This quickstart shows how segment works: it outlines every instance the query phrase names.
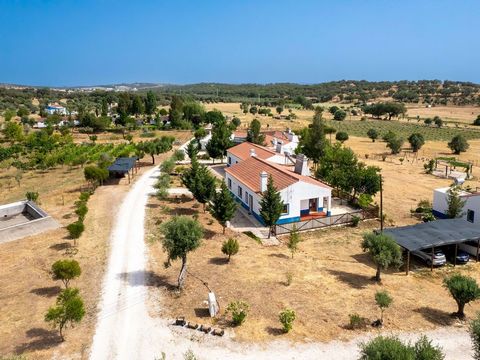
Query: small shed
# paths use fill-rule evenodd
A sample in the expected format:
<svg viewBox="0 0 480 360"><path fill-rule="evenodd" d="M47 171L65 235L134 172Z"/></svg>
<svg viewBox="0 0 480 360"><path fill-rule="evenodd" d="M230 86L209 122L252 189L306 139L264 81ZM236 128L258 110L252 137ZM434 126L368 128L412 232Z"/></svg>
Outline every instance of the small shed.
<svg viewBox="0 0 480 360"><path fill-rule="evenodd" d="M426 249L431 249L433 255L435 247L450 245L455 245L455 253L458 249L458 244L468 241L477 241L477 262L479 258L480 242L480 228L464 219L460 218L458 219L447 219L394 228L385 229L382 233L392 236L397 243L399 245L407 251L407 255L406 274L408 275L410 264L410 252ZM433 269L433 258L432 260L432 271Z"/></svg>
<svg viewBox="0 0 480 360"><path fill-rule="evenodd" d="M133 176L137 171L136 163L137 159L136 157L118 157L113 164L108 167L109 173L115 176L123 176L127 175L129 183L131 179L130 176Z"/></svg>

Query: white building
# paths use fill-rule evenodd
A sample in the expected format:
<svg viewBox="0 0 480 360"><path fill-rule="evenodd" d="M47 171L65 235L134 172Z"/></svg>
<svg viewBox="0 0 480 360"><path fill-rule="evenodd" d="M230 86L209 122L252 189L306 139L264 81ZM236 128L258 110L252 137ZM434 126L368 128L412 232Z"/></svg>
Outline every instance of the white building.
<svg viewBox="0 0 480 360"><path fill-rule="evenodd" d="M268 177L272 176L274 184L281 196L284 206L284 210L277 224L282 224L295 222L316 217L331 216L331 187L309 176L309 171L306 156L297 155L295 167L280 165L263 158L270 153L260 152L256 146L255 150L245 159L238 159L229 149L231 165L226 168L225 180L229 189L233 194L238 202L263 224L260 214L260 201L263 193L266 189Z"/></svg>
<svg viewBox="0 0 480 360"><path fill-rule="evenodd" d="M46 112L51 115L55 114L62 115L67 115L67 109L64 107L58 104L49 104L45 109Z"/></svg>
<svg viewBox="0 0 480 360"><path fill-rule="evenodd" d="M295 159L292 157L283 153L281 144L278 144L276 149L277 151L255 144L248 142L244 142L232 147L227 150L227 166L231 166L241 162L242 161L248 159L251 155L256 156L261 159L278 164L283 165L292 165L295 163Z"/></svg>
<svg viewBox="0 0 480 360"><path fill-rule="evenodd" d="M468 221L476 224L480 224L480 193L476 192L469 192L463 190L459 192L459 196L464 200L465 200L465 204L463 208L462 217ZM434 189L432 208L433 215L437 217L442 219L447 218L446 212L447 214L448 202L447 204L449 186L445 188Z"/></svg>

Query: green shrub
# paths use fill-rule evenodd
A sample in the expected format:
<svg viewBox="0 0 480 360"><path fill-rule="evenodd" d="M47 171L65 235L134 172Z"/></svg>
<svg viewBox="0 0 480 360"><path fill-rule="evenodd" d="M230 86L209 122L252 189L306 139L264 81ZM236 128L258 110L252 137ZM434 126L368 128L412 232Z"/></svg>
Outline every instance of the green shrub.
<svg viewBox="0 0 480 360"><path fill-rule="evenodd" d="M81 192L79 196L79 200L82 202L87 202L92 194L92 192L88 191L86 192Z"/></svg>
<svg viewBox="0 0 480 360"><path fill-rule="evenodd" d="M360 221L360 217L355 215L353 215L352 218L352 225L353 227L357 227L358 226Z"/></svg>
<svg viewBox="0 0 480 360"><path fill-rule="evenodd" d="M480 358L480 313L477 313L476 318L470 323L469 330L470 337L473 343L474 359L479 360Z"/></svg>
<svg viewBox="0 0 480 360"><path fill-rule="evenodd" d="M32 191L28 191L25 195L26 199L33 202L37 202L37 201L39 197L39 193L37 192Z"/></svg>
<svg viewBox="0 0 480 360"><path fill-rule="evenodd" d="M426 173L430 174L433 173L433 172L435 168L435 160L431 159L423 165L426 172Z"/></svg>
<svg viewBox="0 0 480 360"><path fill-rule="evenodd" d="M360 343L360 360L415 360L415 352L413 348L404 344L401 340L396 337L389 337L379 336L366 343Z"/></svg>
<svg viewBox="0 0 480 360"><path fill-rule="evenodd" d="M69 282L75 278L81 276L81 269L79 264L76 260L70 259L63 260L59 260L52 264L52 268L51 268L53 280L61 280L66 288L68 288Z"/></svg>
<svg viewBox="0 0 480 360"><path fill-rule="evenodd" d="M283 327L283 332L287 333L291 331L293 327L293 323L296 317L296 314L294 310L286 308L287 309L285 309L279 313L279 320Z"/></svg>
<svg viewBox="0 0 480 360"><path fill-rule="evenodd" d="M244 322L249 310L249 304L243 301L235 301L230 303L226 309L227 313L231 313L232 317L232 323L236 326L240 326Z"/></svg>
<svg viewBox="0 0 480 360"><path fill-rule="evenodd" d="M81 235L83 232L85 228L83 222L79 220L75 222L68 225L67 228L68 231L71 238L74 239L78 239Z"/></svg>
<svg viewBox="0 0 480 360"><path fill-rule="evenodd" d="M183 161L185 158L185 152L183 150L177 149L172 156L172 159L175 161Z"/></svg>
<svg viewBox="0 0 480 360"><path fill-rule="evenodd" d="M368 321L366 318L362 317L359 314L355 313L354 313L349 315L349 325L350 329L361 329L366 327L368 323Z"/></svg>
<svg viewBox="0 0 480 360"><path fill-rule="evenodd" d="M365 209L369 207L373 201L373 199L371 195L367 194L360 194L357 201L358 205L360 208Z"/></svg>
<svg viewBox="0 0 480 360"><path fill-rule="evenodd" d="M239 250L239 241L234 238L229 238L227 241L223 242L221 250L222 250L222 253L228 256L228 261L230 261L231 256L237 254Z"/></svg>
<svg viewBox="0 0 480 360"><path fill-rule="evenodd" d="M85 203L81 202L75 211L79 219L79 220L83 221L88 211L88 208Z"/></svg>

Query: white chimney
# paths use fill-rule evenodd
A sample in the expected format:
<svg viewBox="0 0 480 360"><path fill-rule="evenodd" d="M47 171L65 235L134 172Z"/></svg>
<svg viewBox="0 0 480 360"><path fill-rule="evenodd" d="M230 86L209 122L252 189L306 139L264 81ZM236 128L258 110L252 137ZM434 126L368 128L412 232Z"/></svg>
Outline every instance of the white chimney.
<svg viewBox="0 0 480 360"><path fill-rule="evenodd" d="M274 137L272 141L273 146L276 147L278 142L276 138Z"/></svg>
<svg viewBox="0 0 480 360"><path fill-rule="evenodd" d="M261 192L265 192L267 188L268 174L264 171L263 170L260 174L260 190Z"/></svg>
<svg viewBox="0 0 480 360"><path fill-rule="evenodd" d="M298 154L296 157L295 170L294 168L295 173L296 173L301 175L310 176L310 173L308 165L308 160L306 156L302 154Z"/></svg>
<svg viewBox="0 0 480 360"><path fill-rule="evenodd" d="M277 153L282 154L283 146L282 142L277 142L276 147L276 151Z"/></svg>
<svg viewBox="0 0 480 360"><path fill-rule="evenodd" d="M251 157L252 157L256 156L255 149L251 148L249 152Z"/></svg>

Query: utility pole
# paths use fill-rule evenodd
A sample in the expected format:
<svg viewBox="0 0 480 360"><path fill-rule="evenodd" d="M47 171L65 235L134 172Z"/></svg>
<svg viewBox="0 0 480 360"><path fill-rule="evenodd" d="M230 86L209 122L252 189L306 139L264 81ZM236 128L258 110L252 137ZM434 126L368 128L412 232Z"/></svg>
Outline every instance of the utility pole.
<svg viewBox="0 0 480 360"><path fill-rule="evenodd" d="M383 179L381 173L380 175L380 220L381 232L383 232L384 223L383 208Z"/></svg>

